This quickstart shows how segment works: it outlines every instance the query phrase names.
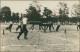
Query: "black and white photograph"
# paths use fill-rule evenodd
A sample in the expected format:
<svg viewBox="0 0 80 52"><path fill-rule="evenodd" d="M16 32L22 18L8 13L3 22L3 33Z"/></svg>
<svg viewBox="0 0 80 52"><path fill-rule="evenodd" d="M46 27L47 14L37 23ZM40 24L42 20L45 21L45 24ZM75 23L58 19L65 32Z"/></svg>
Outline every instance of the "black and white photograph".
<svg viewBox="0 0 80 52"><path fill-rule="evenodd" d="M80 0L0 0L0 52L80 52Z"/></svg>

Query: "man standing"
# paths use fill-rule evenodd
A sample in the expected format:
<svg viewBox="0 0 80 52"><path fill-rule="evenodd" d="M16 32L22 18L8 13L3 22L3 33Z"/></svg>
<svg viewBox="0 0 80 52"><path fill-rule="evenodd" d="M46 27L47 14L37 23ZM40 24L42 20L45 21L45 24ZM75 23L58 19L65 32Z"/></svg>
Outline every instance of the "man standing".
<svg viewBox="0 0 80 52"><path fill-rule="evenodd" d="M80 28L80 22L77 22L77 30L79 30Z"/></svg>
<svg viewBox="0 0 80 52"><path fill-rule="evenodd" d="M8 30L11 32L11 31L13 24L10 20L9 25L10 26L5 29Z"/></svg>
<svg viewBox="0 0 80 52"><path fill-rule="evenodd" d="M60 22L58 20L57 24L58 22L58 25L56 29L56 31L58 31L60 27Z"/></svg>
<svg viewBox="0 0 80 52"><path fill-rule="evenodd" d="M19 38L24 32L24 39L27 39L28 29L27 31L26 25L28 20L26 15L24 15L22 20L21 31L17 37L18 41L19 39Z"/></svg>

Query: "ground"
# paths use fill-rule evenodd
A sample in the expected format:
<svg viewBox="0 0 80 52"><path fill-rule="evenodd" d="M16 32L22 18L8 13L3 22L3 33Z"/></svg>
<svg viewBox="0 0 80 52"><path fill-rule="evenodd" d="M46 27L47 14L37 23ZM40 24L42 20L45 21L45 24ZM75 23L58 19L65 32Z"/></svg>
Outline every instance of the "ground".
<svg viewBox="0 0 80 52"><path fill-rule="evenodd" d="M16 32L16 29L17 25L13 25L12 30L12 32L7 31L6 29L5 34L4 36L2 33L4 28L5 28L9 25L7 24L1 24L1 51L5 51L10 52L12 51L19 52L17 51L22 52L79 52L79 31L77 31L76 25L61 25L60 30L59 28L59 32L55 32L55 30L52 30L52 32L49 32L48 29L46 33L43 32L43 30L39 31L38 28L38 26L36 25L33 31L28 29L31 27L31 25L27 25L28 30L29 30L28 37L27 35L28 39L26 40L23 39L24 35L21 36L19 41L18 39L17 41L17 37L19 33L18 34L19 30ZM54 28L56 28L56 25L54 25ZM66 29L66 34L65 32Z"/></svg>

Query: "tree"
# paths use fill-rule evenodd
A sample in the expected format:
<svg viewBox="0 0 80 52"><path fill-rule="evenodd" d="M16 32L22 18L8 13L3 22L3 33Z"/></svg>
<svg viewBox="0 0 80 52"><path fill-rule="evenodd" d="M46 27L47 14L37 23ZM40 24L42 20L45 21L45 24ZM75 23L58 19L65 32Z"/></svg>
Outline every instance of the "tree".
<svg viewBox="0 0 80 52"><path fill-rule="evenodd" d="M51 21L51 17L52 11L46 7L44 7L43 16L46 16L46 22L50 22Z"/></svg>
<svg viewBox="0 0 80 52"><path fill-rule="evenodd" d="M19 13L14 13L13 11L11 20L17 22L19 22L20 18L19 20Z"/></svg>
<svg viewBox="0 0 80 52"><path fill-rule="evenodd" d="M13 12L11 17L12 17L11 21L15 21L16 20L15 17L15 13Z"/></svg>
<svg viewBox="0 0 80 52"><path fill-rule="evenodd" d="M63 2L60 2L59 5L60 6L59 11L59 18L61 23L64 24L62 23L68 20L68 18L69 10L68 12L69 8L68 9L67 4Z"/></svg>
<svg viewBox="0 0 80 52"><path fill-rule="evenodd" d="M28 9L27 10L28 16L27 14L29 21L39 21L41 16L40 13L40 11L39 10L35 10L37 9L32 5L28 7L30 8Z"/></svg>
<svg viewBox="0 0 80 52"><path fill-rule="evenodd" d="M9 7L6 6L2 8L1 12L3 17L2 16L2 20L4 16L4 21L9 21L11 16L11 11Z"/></svg>
<svg viewBox="0 0 80 52"><path fill-rule="evenodd" d="M15 13L16 17L15 15L16 21L17 22L19 22L19 13Z"/></svg>
<svg viewBox="0 0 80 52"><path fill-rule="evenodd" d="M77 21L80 21L80 17L79 19L80 15L80 4L74 4L72 8L72 17L77 17Z"/></svg>

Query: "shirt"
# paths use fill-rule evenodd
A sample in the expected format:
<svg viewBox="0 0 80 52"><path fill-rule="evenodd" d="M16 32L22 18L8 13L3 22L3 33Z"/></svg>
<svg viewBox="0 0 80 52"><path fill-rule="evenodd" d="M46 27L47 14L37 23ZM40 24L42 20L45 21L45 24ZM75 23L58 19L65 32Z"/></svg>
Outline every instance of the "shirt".
<svg viewBox="0 0 80 52"><path fill-rule="evenodd" d="M60 25L60 22L58 22L58 25Z"/></svg>
<svg viewBox="0 0 80 52"><path fill-rule="evenodd" d="M27 24L28 19L27 18L23 18L22 22L23 20L23 24Z"/></svg>
<svg viewBox="0 0 80 52"><path fill-rule="evenodd" d="M79 22L76 24L79 25Z"/></svg>
<svg viewBox="0 0 80 52"><path fill-rule="evenodd" d="M12 24L11 20L10 23L11 24Z"/></svg>

